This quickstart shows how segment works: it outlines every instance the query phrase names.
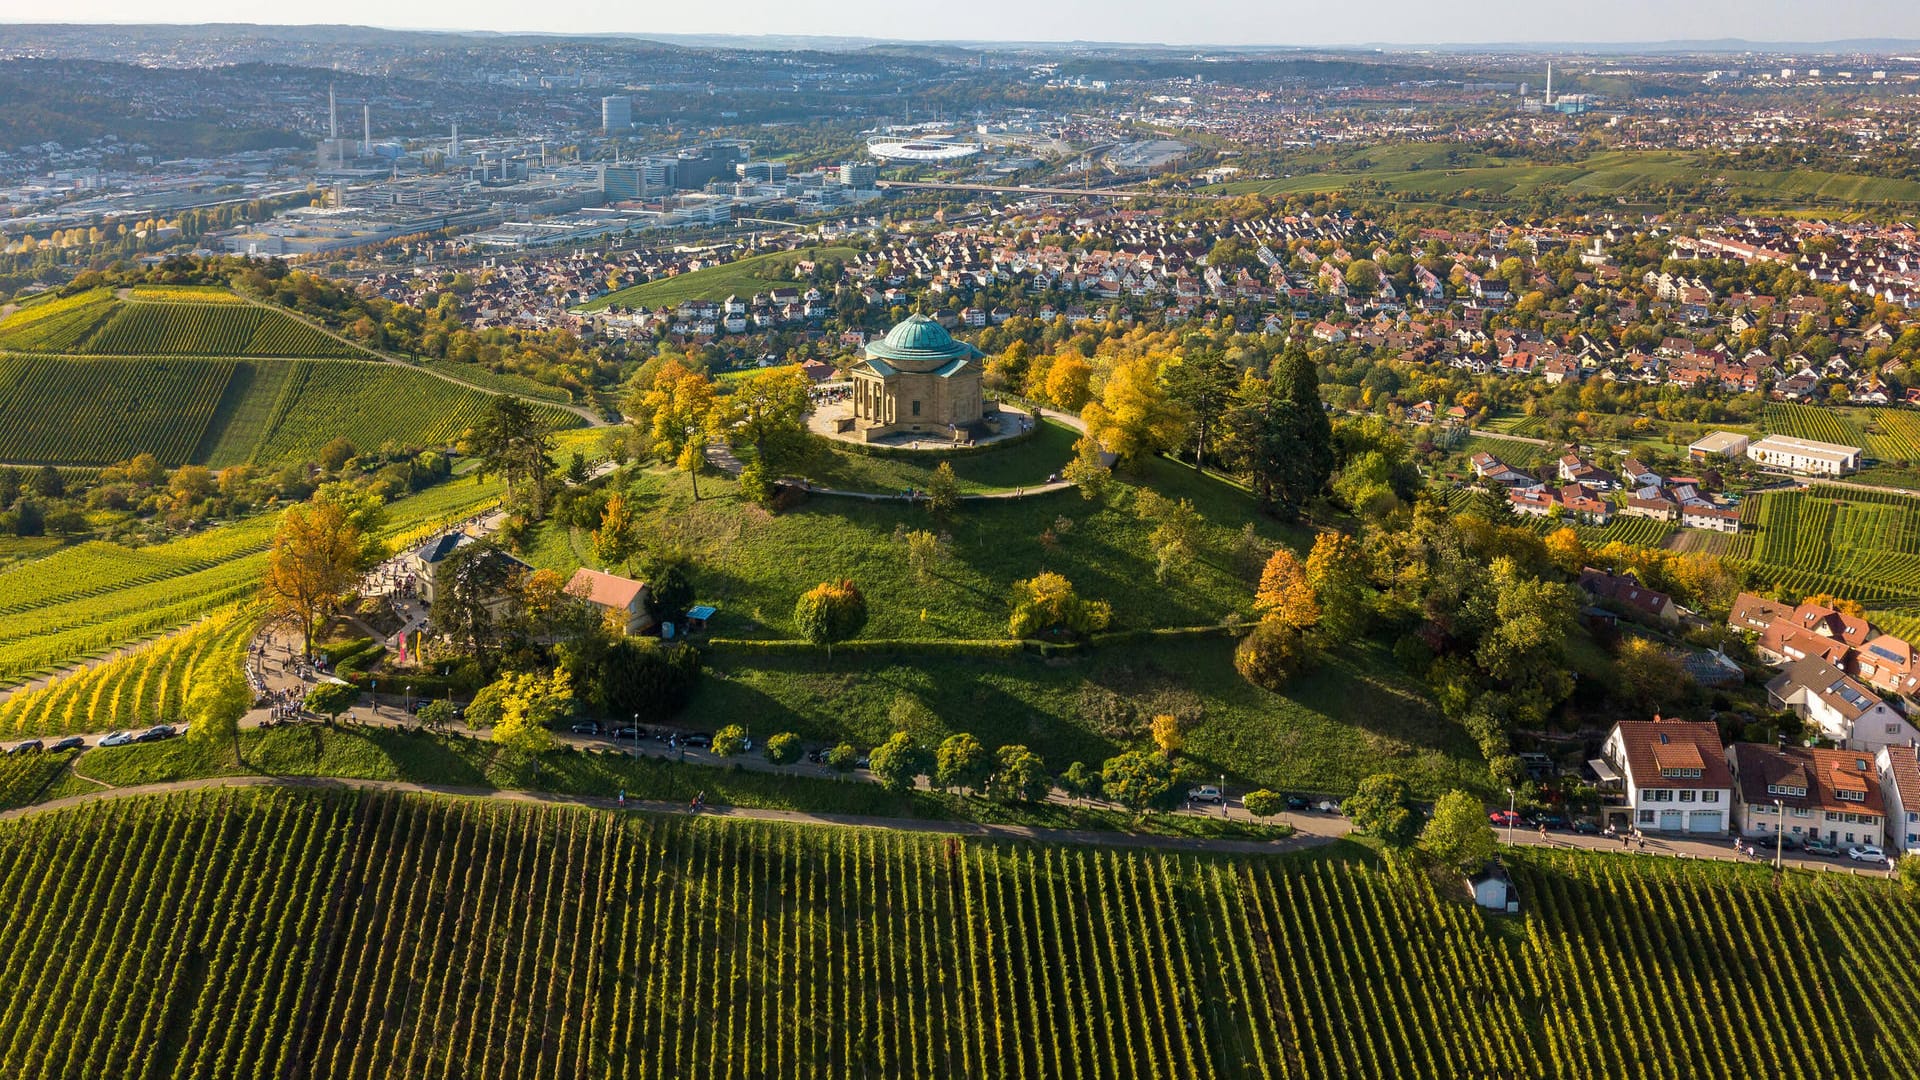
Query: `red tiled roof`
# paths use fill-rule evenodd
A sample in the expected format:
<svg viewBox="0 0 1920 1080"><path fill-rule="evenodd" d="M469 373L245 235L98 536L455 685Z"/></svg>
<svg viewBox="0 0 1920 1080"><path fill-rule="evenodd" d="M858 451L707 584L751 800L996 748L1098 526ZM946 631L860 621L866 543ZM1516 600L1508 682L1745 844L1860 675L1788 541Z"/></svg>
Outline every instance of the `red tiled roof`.
<svg viewBox="0 0 1920 1080"><path fill-rule="evenodd" d="M1753 743L1736 743L1732 749L1732 758L1744 802L1769 804L1777 799L1789 807L1884 815L1884 801L1875 770L1873 755L1867 752L1801 747L1775 747ZM1806 789L1804 797L1768 790L1769 786ZM1858 794L1858 798L1842 799L1838 792Z"/></svg>
<svg viewBox="0 0 1920 1080"><path fill-rule="evenodd" d="M645 586L642 582L596 571L584 567L577 570L566 586L565 592L600 606L625 610L630 608Z"/></svg>
<svg viewBox="0 0 1920 1080"><path fill-rule="evenodd" d="M1652 721L1622 721L1617 724L1626 769L1636 786L1643 788L1653 787L1732 788L1732 777L1726 763L1717 725L1710 722L1692 722L1656 719ZM1700 777L1662 777L1662 769L1700 769Z"/></svg>

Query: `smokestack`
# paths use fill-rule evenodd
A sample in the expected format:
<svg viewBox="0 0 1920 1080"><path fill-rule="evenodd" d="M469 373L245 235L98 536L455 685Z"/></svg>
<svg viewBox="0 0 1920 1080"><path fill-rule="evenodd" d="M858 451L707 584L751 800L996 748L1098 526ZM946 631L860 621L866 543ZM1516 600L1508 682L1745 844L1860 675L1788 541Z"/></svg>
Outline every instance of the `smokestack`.
<svg viewBox="0 0 1920 1080"><path fill-rule="evenodd" d="M329 87L329 139L334 140L338 138L337 125L337 114L334 85L330 82Z"/></svg>
<svg viewBox="0 0 1920 1080"><path fill-rule="evenodd" d="M1547 107L1551 107L1553 102L1552 87L1552 62L1548 60L1544 103Z"/></svg>
<svg viewBox="0 0 1920 1080"><path fill-rule="evenodd" d="M370 109L370 104L363 103L363 139L362 154L369 157L372 153L371 144Z"/></svg>

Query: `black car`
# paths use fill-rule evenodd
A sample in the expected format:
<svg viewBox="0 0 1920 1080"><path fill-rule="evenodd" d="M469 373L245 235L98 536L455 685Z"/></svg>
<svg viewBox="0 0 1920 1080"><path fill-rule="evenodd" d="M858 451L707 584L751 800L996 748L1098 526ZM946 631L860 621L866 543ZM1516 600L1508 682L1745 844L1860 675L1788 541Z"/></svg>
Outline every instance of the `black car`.
<svg viewBox="0 0 1920 1080"><path fill-rule="evenodd" d="M1534 816L1534 824L1539 827L1547 829L1562 829L1567 827L1567 819L1562 815L1555 813L1543 813Z"/></svg>
<svg viewBox="0 0 1920 1080"><path fill-rule="evenodd" d="M626 740L637 740L645 735L643 730L629 725L616 728L611 732L611 738Z"/></svg>
<svg viewBox="0 0 1920 1080"><path fill-rule="evenodd" d="M589 721L583 721L572 725L570 731L575 734L590 735L600 735L600 726L597 722Z"/></svg>
<svg viewBox="0 0 1920 1080"><path fill-rule="evenodd" d="M685 738L682 742L685 746L704 749L712 746L712 736L702 733L696 733Z"/></svg>
<svg viewBox="0 0 1920 1080"><path fill-rule="evenodd" d="M42 742L36 739L24 741L12 747L9 753L15 754L40 751L44 748Z"/></svg>
<svg viewBox="0 0 1920 1080"><path fill-rule="evenodd" d="M1580 835L1598 835L1601 831L1600 827L1593 821L1586 819L1580 819L1573 822L1571 827L1573 832Z"/></svg>
<svg viewBox="0 0 1920 1080"><path fill-rule="evenodd" d="M1288 795L1285 801L1286 808L1290 811L1304 811L1310 809L1312 801L1301 795Z"/></svg>
<svg viewBox="0 0 1920 1080"><path fill-rule="evenodd" d="M134 737L133 742L144 743L164 740L173 736L174 731L170 726L162 724L149 729Z"/></svg>
<svg viewBox="0 0 1920 1080"><path fill-rule="evenodd" d="M84 738L77 736L70 736L57 742L50 748L51 752L59 753L71 750L84 749L86 745Z"/></svg>

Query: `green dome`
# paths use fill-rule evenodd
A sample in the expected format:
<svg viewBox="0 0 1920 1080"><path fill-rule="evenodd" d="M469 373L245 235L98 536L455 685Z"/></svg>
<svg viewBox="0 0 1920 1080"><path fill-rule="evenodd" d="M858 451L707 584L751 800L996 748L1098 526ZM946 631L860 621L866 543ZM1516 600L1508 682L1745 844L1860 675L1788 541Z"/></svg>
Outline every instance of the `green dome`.
<svg viewBox="0 0 1920 1080"><path fill-rule="evenodd" d="M866 356L908 365L928 364L939 365L958 359L968 359L983 355L972 346L955 340L939 323L920 314L915 314L891 329L883 339L866 346Z"/></svg>

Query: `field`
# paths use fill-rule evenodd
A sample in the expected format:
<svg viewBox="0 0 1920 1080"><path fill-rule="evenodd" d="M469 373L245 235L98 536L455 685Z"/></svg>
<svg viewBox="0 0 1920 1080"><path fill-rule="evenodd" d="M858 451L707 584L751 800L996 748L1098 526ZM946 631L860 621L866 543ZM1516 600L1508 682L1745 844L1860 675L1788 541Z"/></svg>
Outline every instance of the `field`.
<svg viewBox="0 0 1920 1080"><path fill-rule="evenodd" d="M62 668L183 625L251 595L257 587L276 520L272 515L263 515L169 542L135 550L101 541L78 544L0 568L0 688ZM415 539L438 524L464 517L499 498L500 485L451 481L389 506L387 536L397 541Z"/></svg>
<svg viewBox="0 0 1920 1080"><path fill-rule="evenodd" d="M1751 496L1745 520L1756 527L1750 558L1758 573L1779 586L1801 593L1825 592L1870 603L1920 597L1920 500L1897 495L1815 485L1805 490L1768 492Z"/></svg>
<svg viewBox="0 0 1920 1080"><path fill-rule="evenodd" d="M218 610L190 629L163 637L129 654L55 680L37 691L16 693L0 705L0 739L149 726L161 722L181 722L185 703L196 677L209 670L239 671L260 615L245 604Z"/></svg>
<svg viewBox="0 0 1920 1080"><path fill-rule="evenodd" d="M1742 195L1759 203L1788 206L1839 205L1920 205L1920 181L1800 169L1779 171L1708 169L1697 156L1681 151L1613 151L1591 155L1575 163L1560 165L1511 164L1469 153L1459 165L1449 165L1442 149L1416 145L1368 149L1336 156L1302 155L1303 167L1325 161L1326 172L1301 172L1288 178L1240 181L1206 189L1229 194L1279 195L1342 190L1364 182L1386 190L1429 199L1490 205L1522 201L1551 192L1618 197L1642 196L1659 199L1666 186L1711 182L1717 192Z"/></svg>
<svg viewBox="0 0 1920 1080"><path fill-rule="evenodd" d="M1527 519L1527 523L1544 533L1570 526L1586 545L1594 547L1614 542L1643 547L1666 547L1670 537L1680 530L1672 523L1639 517L1616 516L1607 525L1597 526L1568 521L1555 522L1537 517Z"/></svg>
<svg viewBox="0 0 1920 1080"><path fill-rule="evenodd" d="M1486 430L1519 437L1534 438L1544 438L1547 425L1544 418L1519 414L1502 415L1484 424Z"/></svg>
<svg viewBox="0 0 1920 1080"><path fill-rule="evenodd" d="M628 287L595 299L582 306L582 311L600 311L612 306L658 308L697 299L720 301L733 294L749 300L753 294L779 287L805 287L792 276L793 265L802 260L847 259L856 254L853 249L842 247L811 247L788 252L777 252L747 257L733 262Z"/></svg>
<svg viewBox="0 0 1920 1080"><path fill-rule="evenodd" d="M458 438L487 407L488 394L398 366L354 361L75 357L0 354L0 460L20 463L109 464L149 451L168 467L192 461L217 467L246 462L268 464L309 457L336 435L361 447L437 445ZM571 412L536 406L551 423L564 428L581 423Z"/></svg>
<svg viewBox="0 0 1920 1080"><path fill-rule="evenodd" d="M103 289L24 309L0 321L0 349L84 355L363 358L368 354L330 337L282 311L248 303L228 291L172 287L151 287L130 292L134 300L120 300Z"/></svg>
<svg viewBox="0 0 1920 1080"><path fill-rule="evenodd" d="M1900 1076L1920 1071L1920 1038L1899 1021L1919 910L1884 881L1790 874L1777 891L1764 868L1516 852L1511 858L1526 914L1497 921L1350 846L1317 856L1214 856L997 843L932 836L345 793L232 791L106 802L0 825L0 871L10 884L0 927L11 1031L0 1064L10 1078L121 1076L1015 1077ZM1821 1016L1814 1025L1756 1024L1754 1017ZM1836 960L1808 966L1816 942Z"/></svg>
<svg viewBox="0 0 1920 1080"><path fill-rule="evenodd" d="M1868 422L1865 428L1866 448L1868 455L1884 462L1912 464L1920 462L1920 413L1906 410L1876 409L1868 412Z"/></svg>
<svg viewBox="0 0 1920 1080"><path fill-rule="evenodd" d="M1514 469L1528 470L1557 458L1558 452L1556 448L1518 439L1476 435L1468 437L1457 451L1463 461L1474 454L1485 452L1492 454Z"/></svg>

